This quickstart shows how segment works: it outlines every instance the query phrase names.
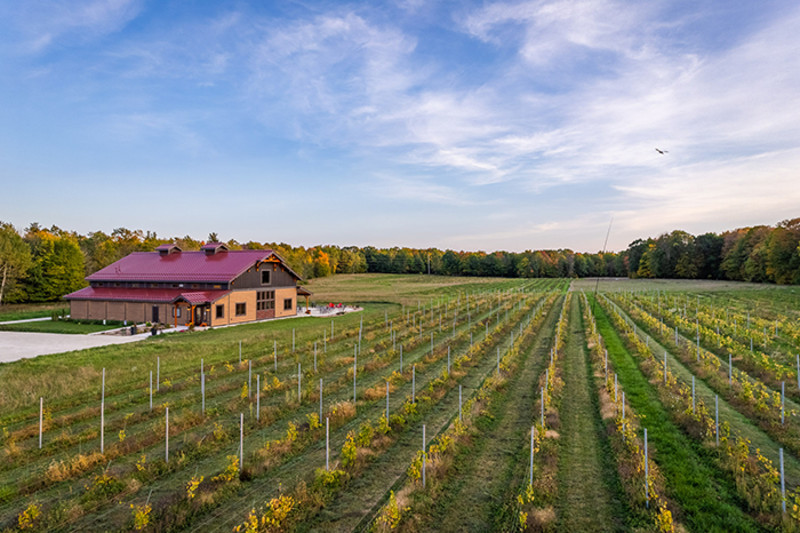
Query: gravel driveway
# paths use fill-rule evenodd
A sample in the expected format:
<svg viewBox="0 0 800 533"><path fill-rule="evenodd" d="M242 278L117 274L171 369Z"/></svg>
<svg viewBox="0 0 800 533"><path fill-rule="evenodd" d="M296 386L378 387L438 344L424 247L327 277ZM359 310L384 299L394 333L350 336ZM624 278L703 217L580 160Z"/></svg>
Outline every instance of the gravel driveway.
<svg viewBox="0 0 800 533"><path fill-rule="evenodd" d="M132 342L147 338L151 334L147 333L133 336L101 335L86 335L64 334L0 331L0 362L10 362L25 358L30 358L46 354L60 353L94 347Z"/></svg>

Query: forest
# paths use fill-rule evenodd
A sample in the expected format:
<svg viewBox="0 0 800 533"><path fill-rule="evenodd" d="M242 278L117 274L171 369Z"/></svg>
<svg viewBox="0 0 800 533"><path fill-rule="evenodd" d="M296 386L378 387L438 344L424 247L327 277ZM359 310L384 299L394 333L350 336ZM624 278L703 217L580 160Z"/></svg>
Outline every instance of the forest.
<svg viewBox="0 0 800 533"><path fill-rule="evenodd" d="M637 239L621 252L581 253L567 249L514 251L461 251L399 247L385 248L327 245L304 247L284 243L226 240L231 249L274 249L305 279L329 276L338 273L398 273L519 278L622 277L645 278L719 279L780 284L800 284L800 218L783 221L774 226L762 225L694 236L684 231L676 230L655 238ZM0 222L0 303L42 302L53 301L85 285L84 277L135 251L152 251L160 244L174 242L184 250L197 250L204 243L223 240L213 232L203 241L187 236L180 238L161 238L155 232L118 228L107 234L99 230L85 235L55 227L45 228L34 222L20 233L12 224Z"/></svg>

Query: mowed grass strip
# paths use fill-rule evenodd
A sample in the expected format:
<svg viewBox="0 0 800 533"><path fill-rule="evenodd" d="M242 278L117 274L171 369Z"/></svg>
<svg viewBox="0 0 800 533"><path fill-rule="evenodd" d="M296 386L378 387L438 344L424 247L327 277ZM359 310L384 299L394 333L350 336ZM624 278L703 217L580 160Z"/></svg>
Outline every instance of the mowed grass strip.
<svg viewBox="0 0 800 533"><path fill-rule="evenodd" d="M731 430L731 434L741 436L749 440L752 448L757 448L776 465L779 460L779 450L782 446L748 417L738 411L736 407L727 401L728 391L721 388L715 388L705 380L699 377L695 379L696 398L707 406L714 406L715 396L719 393L719 407L720 423L729 422ZM667 352L668 356L668 368L679 380L690 385L694 372L691 367L659 341L656 333L639 321L635 321L639 328L638 335L644 339L649 338L656 354ZM800 479L800 461L787 451L785 455L785 469L788 485L794 486ZM624 317L631 318L623 307L619 307ZM695 362L690 359L688 363Z"/></svg>
<svg viewBox="0 0 800 533"><path fill-rule="evenodd" d="M298 531L350 531L364 523L365 509L375 508L396 481L403 477L421 445L422 424L418 423L415 427L410 427L390 449L383 453L328 506L319 513L317 519L301 526ZM474 390L480 388L487 376L493 372L496 365L495 344L500 346L501 353L507 349L511 329L516 331L517 324L530 314L531 307L517 317L512 326L495 338L493 345L480 356L478 364L467 373L460 381L463 387L465 401ZM431 410L424 415L423 421L426 425L428 443L432 442L435 437L449 425L458 411L458 385L449 389L445 396L435 404ZM432 531L455 530L438 523L430 527ZM548 312L552 314L552 309L558 304L553 304Z"/></svg>
<svg viewBox="0 0 800 533"><path fill-rule="evenodd" d="M661 468L667 482L667 495L681 507L681 514L676 518L693 531L762 531L762 527L741 508L742 503L736 495L732 480L712 466L714 461L713 452L702 448L683 433L671 421L669 415L659 400L656 392L640 371L634 359L627 350L603 310L597 305L595 311L597 324L618 375L619 382L626 393L626 398L641 418L642 427L647 427L651 453Z"/></svg>
<svg viewBox="0 0 800 533"><path fill-rule="evenodd" d="M475 424L477 431L470 444L459 450L455 457L451 473L438 491L439 498L428 502L419 528L424 531L488 531L504 529L497 524L503 517L503 508L507 501L507 491L516 468L520 464L534 412L533 408L538 395L535 388L536 377L544 371L548 353L554 337L554 327L563 296L551 306L546 318L531 344L523 349L519 367L503 388L493 392L488 411L477 418Z"/></svg>
<svg viewBox="0 0 800 533"><path fill-rule="evenodd" d="M299 416L298 425L303 422L304 412L316 412L316 402L312 401L309 405L299 405L295 410L289 410L281 420L255 432L247 431L246 442L261 442L265 438L280 438L285 431L286 425L285 421ZM232 443L225 447L227 451L204 458L194 458L191 464L192 469L208 478L223 468L227 455L236 455L238 451L237 443ZM128 507L122 506L108 509L104 511L83 517L78 529L92 530L106 528L109 522L124 522ZM180 468L147 487L157 487L155 494L168 499L169 493L181 492L181 485L185 484L186 473ZM382 414L383 404L380 400L359 407L359 417L340 428L332 429L331 434L332 442L343 442L346 430L355 428L359 422L370 412L376 415ZM218 529L228 531L245 516L246 511L230 512L231 506L237 503L232 501L226 503L224 507L225 519L229 519L233 523ZM326 393L326 405L333 401L350 399L352 394L346 379L345 386ZM379 369L371 372L359 371L359 390L363 387L364 379L370 384L376 381L382 381L381 376L386 373L386 369ZM438 365L429 365L426 370L417 372L417 390L438 372ZM408 352L406 361L410 364L424 356L428 351L427 343L423 344L412 351ZM218 516L212 523L215 530L224 519ZM256 483L247 483L248 487L240 486L237 490L241 492L246 491ZM290 477L289 486L294 486L301 477ZM303 471L308 469L300 462L292 462ZM480 329L477 316L473 329ZM246 507L252 506L252 500L248 498ZM182 440L186 440L186 433L182 433ZM315 380L310 378L313 390ZM315 450L319 444L310 444ZM410 383L401 385L410 388ZM457 329L467 328L465 324ZM175 454L181 450L176 447ZM137 456L127 458L135 460ZM279 482L274 487L280 487Z"/></svg>
<svg viewBox="0 0 800 533"><path fill-rule="evenodd" d="M393 479L403 474L419 446L421 428L417 422L397 432L398 440L387 449L375 453L372 464L349 481L346 489L338 493L326 507L303 521L296 529L327 531L351 530L364 514L387 490L387 478ZM194 531L229 531L243 520L250 508L257 507L286 488L294 487L303 479L308 481L314 466L324 466L324 439L316 446L312 446L285 464L269 472L263 477L242 485L235 498L211 511L183 529ZM331 459L334 466L347 430L357 429L360 423L370 419L373 423L383 412L384 404L382 399L359 407L358 416L349 423L335 431L331 430ZM432 437L435 433L436 419L452 416L452 402L457 403L457 386L454 397L452 389L442 398L433 404L424 416ZM489 353L479 357L475 367L470 365L464 378L466 386L474 379L480 380L494 362L493 347ZM417 388L418 394L427 388L427 382L440 374L446 363L446 357L441 357L423 372L417 371ZM411 382L405 382L391 396L391 412L395 413L410 394ZM454 354L459 354L466 345L461 348L455 347ZM519 319L510 315L511 324ZM520 317L526 315L528 311L521 311ZM401 457L407 450L408 458ZM503 342L502 335L496 342ZM442 408L438 402L446 402Z"/></svg>
<svg viewBox="0 0 800 533"><path fill-rule="evenodd" d="M569 311L568 334L563 356L563 371L564 387L560 406L561 432L559 441L557 514L559 531L624 531L630 515L614 463L611 447L599 416L599 403L593 376L590 369L578 297L572 299Z"/></svg>

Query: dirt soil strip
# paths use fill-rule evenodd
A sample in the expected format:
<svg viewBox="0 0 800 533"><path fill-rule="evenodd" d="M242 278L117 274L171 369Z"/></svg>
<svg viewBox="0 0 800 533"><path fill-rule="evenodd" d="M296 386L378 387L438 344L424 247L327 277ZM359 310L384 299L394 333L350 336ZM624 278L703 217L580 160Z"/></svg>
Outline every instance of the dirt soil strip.
<svg viewBox="0 0 800 533"><path fill-rule="evenodd" d="M422 531L468 531L481 532L495 530L495 518L506 502L507 488L514 472L521 449L525 447L538 395L535 384L537 376L544 371L550 347L553 341L555 324L561 304L561 298L554 303L533 344L525 350L519 371L511 377L500 397L493 400L488 424L478 424L481 432L473 441L472 446L455 458L453 470L454 474L444 481L441 493L449 497L434 503L421 525Z"/></svg>
<svg viewBox="0 0 800 533"><path fill-rule="evenodd" d="M603 309L598 306L595 311L598 328L604 339L609 355L618 374L620 384L627 393L627 400L641 419L642 426L648 426L651 453L661 468L667 484L667 496L680 506L681 513L676 517L691 531L761 531L762 527L739 507L745 504L736 496L732 479L714 466L714 452L703 448L685 434L674 424L653 387L641 372L634 358L627 350Z"/></svg>
<svg viewBox="0 0 800 533"><path fill-rule="evenodd" d="M558 468L559 499L557 505L558 531L619 531L625 529L623 519L627 514L621 486L612 457L612 452L599 415L599 403L590 370L578 298L573 297L569 311L568 333L563 361L563 378L565 383L560 407L561 429Z"/></svg>

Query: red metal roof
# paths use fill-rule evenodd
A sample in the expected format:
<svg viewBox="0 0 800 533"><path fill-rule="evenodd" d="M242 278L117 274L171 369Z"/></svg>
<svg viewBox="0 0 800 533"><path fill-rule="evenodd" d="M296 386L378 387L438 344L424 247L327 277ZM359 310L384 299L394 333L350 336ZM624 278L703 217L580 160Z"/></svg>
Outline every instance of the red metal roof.
<svg viewBox="0 0 800 533"><path fill-rule="evenodd" d="M183 299L192 305L197 305L212 302L229 293L231 291L196 291L194 292L187 292L181 293L180 297L175 300Z"/></svg>
<svg viewBox="0 0 800 533"><path fill-rule="evenodd" d="M162 255L157 252L135 252L102 269L87 277L88 281L106 281L201 282L224 283L232 280L261 261L273 256L279 257L270 250L241 250L207 254L201 251L182 252Z"/></svg>
<svg viewBox="0 0 800 533"><path fill-rule="evenodd" d="M91 300L166 303L170 303L180 300L184 300L193 305L213 302L231 291L225 290L193 291L186 292L182 289L174 289L170 288L160 289L146 288L86 287L65 296L69 300Z"/></svg>

